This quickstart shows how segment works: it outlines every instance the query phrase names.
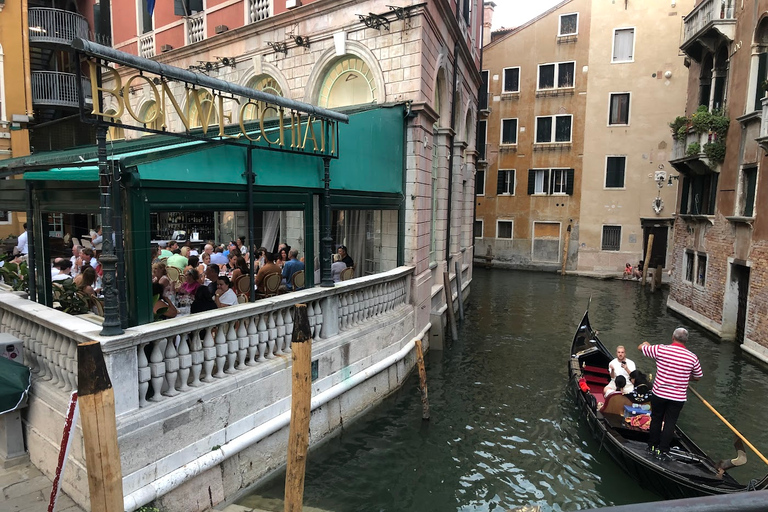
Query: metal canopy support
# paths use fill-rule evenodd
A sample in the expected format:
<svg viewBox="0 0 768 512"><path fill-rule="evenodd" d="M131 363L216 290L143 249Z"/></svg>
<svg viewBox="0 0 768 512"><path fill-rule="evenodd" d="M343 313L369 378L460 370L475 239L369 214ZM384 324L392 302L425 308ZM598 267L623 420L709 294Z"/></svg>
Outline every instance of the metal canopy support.
<svg viewBox="0 0 768 512"><path fill-rule="evenodd" d="M321 252L321 281L320 286L325 287L334 287L331 271L331 245L332 241L331 232L331 210L330 187L330 157L323 158L324 170L324 188L320 206L321 212L321 230L322 234L320 250ZM326 124L326 140L328 140L328 127Z"/></svg>
<svg viewBox="0 0 768 512"><path fill-rule="evenodd" d="M27 240L28 246L27 263L29 294L31 301L37 301L36 273L35 268L36 263L35 258L35 238L33 200L32 202L33 187L31 181L25 181L26 193Z"/></svg>
<svg viewBox="0 0 768 512"><path fill-rule="evenodd" d="M254 184L255 178L252 166L253 165L252 154L253 149L250 146L246 151L246 172L247 187L248 239L248 248L251 255L250 262L249 282L250 286L249 301L253 303L256 299L255 294L255 283L256 249L254 229ZM243 290L238 290L241 294Z"/></svg>
<svg viewBox="0 0 768 512"><path fill-rule="evenodd" d="M120 325L124 329L128 327L127 295L126 290L125 263L125 254L123 230L123 208L120 181L119 164L113 160L110 164L111 172L111 176L113 212L113 224L116 259L116 276L119 310Z"/></svg>

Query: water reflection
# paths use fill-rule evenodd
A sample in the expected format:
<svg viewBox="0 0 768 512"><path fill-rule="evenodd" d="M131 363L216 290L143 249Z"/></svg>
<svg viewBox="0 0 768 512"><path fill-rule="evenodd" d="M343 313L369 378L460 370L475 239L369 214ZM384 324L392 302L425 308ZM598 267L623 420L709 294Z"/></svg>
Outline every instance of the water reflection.
<svg viewBox="0 0 768 512"><path fill-rule="evenodd" d="M675 327L682 324L691 330L690 348L699 356L706 376L696 388L757 446L768 450L767 412L754 404L768 392L765 369L744 356L734 344L715 341L707 333L670 314L665 307L666 295L649 293L630 281L603 281L543 274L476 269L465 323L460 329L460 337L442 353L431 351L427 356L432 421L422 423L420 397L414 375L396 394L311 454L307 470L305 505L331 511L446 511L503 510L535 502L548 511L569 511L597 506L655 500L655 496L629 479L591 439L566 391L566 361L573 332L591 296L591 320L610 349L622 343L641 369L653 371L653 363L642 358L635 348L644 338L653 343L668 342ZM679 424L704 448L718 458L733 457L732 436L694 397L683 410ZM240 503L270 509L261 498L282 498L284 475L279 475ZM733 472L743 482L766 471L753 454L746 467Z"/></svg>

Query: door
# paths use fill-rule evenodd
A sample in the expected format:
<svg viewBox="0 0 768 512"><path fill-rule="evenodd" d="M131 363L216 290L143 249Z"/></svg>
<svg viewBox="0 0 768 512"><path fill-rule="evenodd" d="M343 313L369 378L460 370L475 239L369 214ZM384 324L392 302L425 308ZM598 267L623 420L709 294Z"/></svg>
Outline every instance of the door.
<svg viewBox="0 0 768 512"><path fill-rule="evenodd" d="M750 268L746 266L734 264L732 270L736 275L734 276L738 283L738 306L736 330L736 342L740 344L744 342L746 327L748 300L749 284Z"/></svg>
<svg viewBox="0 0 768 512"><path fill-rule="evenodd" d="M646 267L650 269L654 269L661 264L661 268L666 268L667 240L668 238L668 227L655 225L644 227L643 257L647 252L647 248L649 235L653 233L654 239L651 254L650 262L646 262Z"/></svg>

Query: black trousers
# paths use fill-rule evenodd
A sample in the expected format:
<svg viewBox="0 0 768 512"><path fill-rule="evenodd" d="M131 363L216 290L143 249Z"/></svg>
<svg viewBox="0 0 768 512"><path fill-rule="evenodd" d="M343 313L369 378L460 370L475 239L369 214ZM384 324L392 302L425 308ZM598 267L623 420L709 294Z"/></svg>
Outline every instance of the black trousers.
<svg viewBox="0 0 768 512"><path fill-rule="evenodd" d="M651 399L651 421L649 442L649 446L657 447L662 452L668 452L670 448L670 444L673 438L674 430L679 416L685 402L665 399L652 394Z"/></svg>

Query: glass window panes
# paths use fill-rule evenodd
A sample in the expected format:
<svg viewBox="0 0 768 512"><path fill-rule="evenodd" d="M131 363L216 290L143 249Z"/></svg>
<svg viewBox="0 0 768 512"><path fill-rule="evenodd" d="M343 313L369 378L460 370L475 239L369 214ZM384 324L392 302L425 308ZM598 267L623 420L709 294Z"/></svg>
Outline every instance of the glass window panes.
<svg viewBox="0 0 768 512"><path fill-rule="evenodd" d="M689 282L693 282L694 270L694 254L691 252L685 252L685 281Z"/></svg>
<svg viewBox="0 0 768 512"><path fill-rule="evenodd" d="M476 143L478 154L479 152L478 158L483 161L487 159L486 151L487 149L487 120L479 120L477 128L477 139Z"/></svg>
<svg viewBox="0 0 768 512"><path fill-rule="evenodd" d="M477 170L475 176L475 187L476 195L485 195L485 170Z"/></svg>
<svg viewBox="0 0 768 512"><path fill-rule="evenodd" d="M571 142L571 135L572 115L562 115L559 116L536 117L536 143L552 143L550 142L564 143Z"/></svg>
<svg viewBox="0 0 768 512"><path fill-rule="evenodd" d="M697 260L696 279L696 284L701 286L705 286L706 278L707 256L702 254L698 254Z"/></svg>
<svg viewBox="0 0 768 512"><path fill-rule="evenodd" d="M520 67L515 68L508 68L504 69L503 76L503 88L502 92L507 93L515 92L519 92Z"/></svg>
<svg viewBox="0 0 768 512"><path fill-rule="evenodd" d="M498 170L497 187L497 195L514 195L515 179L515 170Z"/></svg>
<svg viewBox="0 0 768 512"><path fill-rule="evenodd" d="M475 220L474 223L474 227L473 229L475 238L483 238L483 221L481 220Z"/></svg>
<svg viewBox="0 0 768 512"><path fill-rule="evenodd" d="M603 226L602 243L602 250L607 251L620 251L621 233L621 226Z"/></svg>
<svg viewBox="0 0 768 512"><path fill-rule="evenodd" d="M497 238L506 239L512 239L513 235L513 221L503 221L499 220L497 223Z"/></svg>
<svg viewBox="0 0 768 512"><path fill-rule="evenodd" d="M571 14L565 14L560 16L559 36L577 35L578 31L578 13L573 13Z"/></svg>
<svg viewBox="0 0 768 512"><path fill-rule="evenodd" d="M535 141L538 143L547 143L552 141L552 117L537 117L536 120L536 137Z"/></svg>
<svg viewBox="0 0 768 512"><path fill-rule="evenodd" d="M746 217L752 217L754 214L754 207L757 177L757 168L751 168L743 169L743 198L744 196L742 215Z"/></svg>
<svg viewBox="0 0 768 512"><path fill-rule="evenodd" d="M502 119L502 137L501 144L517 144L517 119Z"/></svg>
<svg viewBox="0 0 768 512"><path fill-rule="evenodd" d="M572 118L569 114L564 116L555 116L555 142L571 142L571 124Z"/></svg>
<svg viewBox="0 0 768 512"><path fill-rule="evenodd" d="M363 60L355 56L347 55L339 59L328 71L320 89L318 104L323 107L330 108L375 102L377 98L377 93L373 73Z"/></svg>
<svg viewBox="0 0 768 512"><path fill-rule="evenodd" d="M551 177L550 181L551 185L551 194L565 194L567 186L567 170L563 169L553 169L551 172Z"/></svg>
<svg viewBox="0 0 768 512"><path fill-rule="evenodd" d="M549 169L543 170L534 170L534 179L533 194L543 194L547 193L548 188L549 176Z"/></svg>
<svg viewBox="0 0 768 512"><path fill-rule="evenodd" d="M633 60L634 40L634 28L625 28L623 29L616 29L614 32L613 62L627 62Z"/></svg>
<svg viewBox="0 0 768 512"><path fill-rule="evenodd" d="M555 87L555 64L549 64L545 65L539 65L538 89L551 89Z"/></svg>
<svg viewBox="0 0 768 512"><path fill-rule="evenodd" d="M612 93L610 96L610 103L609 124L625 125L629 124L629 115L630 93Z"/></svg>
<svg viewBox="0 0 768 512"><path fill-rule="evenodd" d="M569 88L574 87L575 67L575 63L571 62L566 63L558 63L558 88Z"/></svg>
<svg viewBox="0 0 768 512"><path fill-rule="evenodd" d="M625 175L626 157L622 156L608 156L606 163L606 169L605 188L623 188L625 185Z"/></svg>

